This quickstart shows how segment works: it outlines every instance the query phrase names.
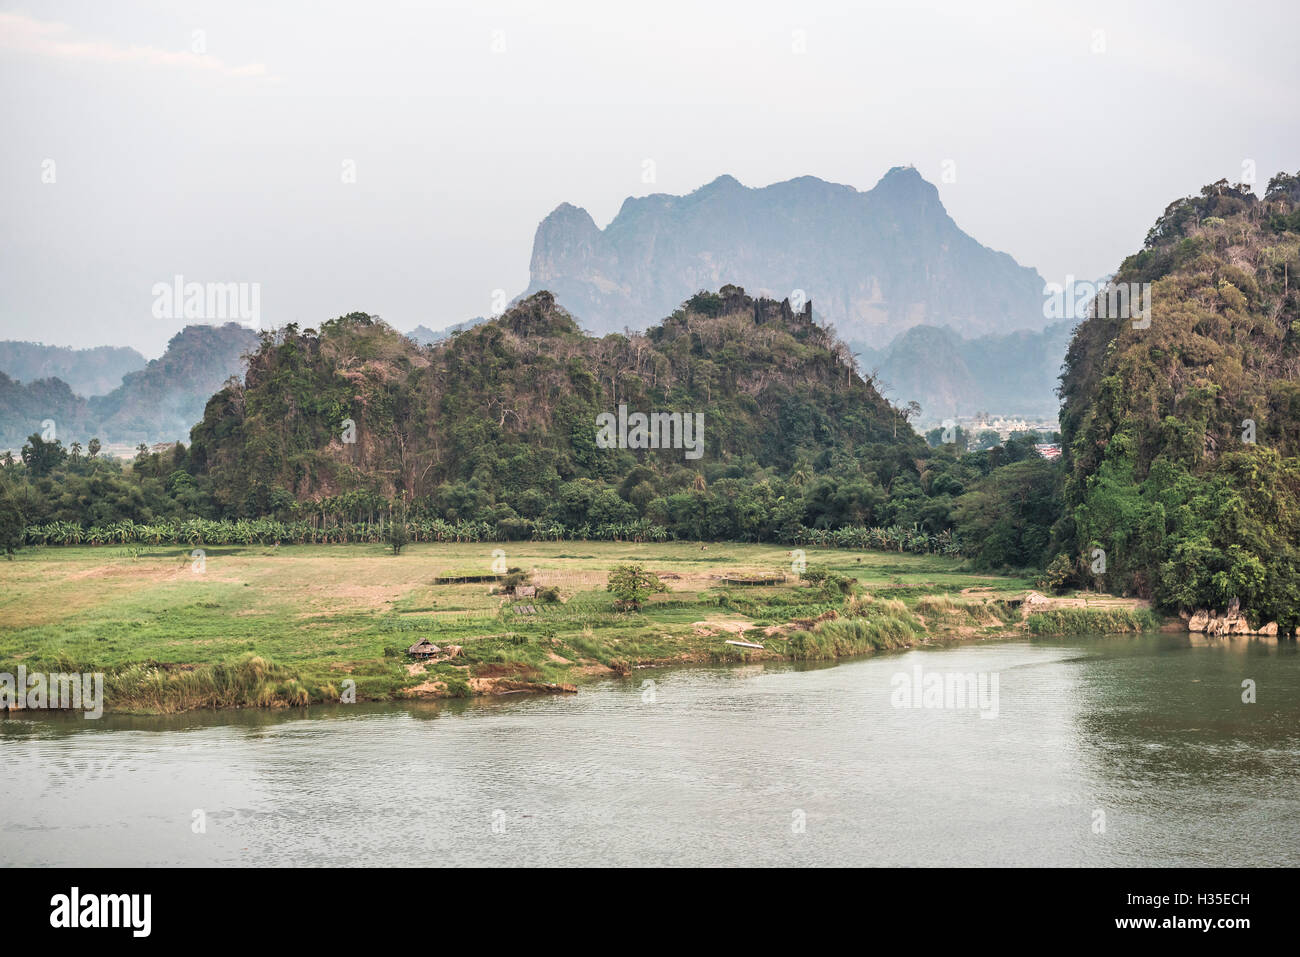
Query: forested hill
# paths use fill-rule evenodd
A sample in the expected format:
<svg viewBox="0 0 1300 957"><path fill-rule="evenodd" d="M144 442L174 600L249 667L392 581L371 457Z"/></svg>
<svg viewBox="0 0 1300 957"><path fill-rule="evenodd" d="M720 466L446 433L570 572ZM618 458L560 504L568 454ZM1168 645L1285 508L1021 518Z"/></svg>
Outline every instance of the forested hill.
<svg viewBox="0 0 1300 957"><path fill-rule="evenodd" d="M848 350L812 320L811 303L795 314L788 303L753 298L728 285L718 293L700 293L646 334L587 337L547 291L537 292L499 317L424 348L367 314L353 314L323 323L319 330L289 327L264 335L243 382L216 393L193 432L192 467L210 481L214 498L228 514L266 514L288 502L363 490L417 501L437 491L445 511L456 512L455 496L485 497L512 504L553 495L564 482L584 478L622 484L630 501L680 488L698 488L704 476L757 477L846 467L867 460L882 484L903 470L914 472L925 447L902 415L856 374ZM597 447L597 415L616 412L621 404L630 412L701 413L704 423L702 456L692 460L681 448L655 451Z"/></svg>
<svg viewBox="0 0 1300 957"><path fill-rule="evenodd" d="M1039 331L1021 330L966 339L950 328L925 325L913 326L883 349L875 350L850 340L848 344L859 357L859 368L872 371L883 394L900 406L914 399L922 406L925 421L934 422L984 409L1012 414L1055 418L1060 405L1056 395L1063 358L1070 342L1074 321L1062 320Z"/></svg>
<svg viewBox="0 0 1300 957"><path fill-rule="evenodd" d="M1143 249L1123 262L1114 282L1150 284L1150 324L1140 317L1091 318L1079 326L1069 350L1062 382L1062 431L1066 446L1065 513L1057 537L1077 567L1091 566L1096 547L1106 552L1101 584L1150 596L1165 607L1225 609L1236 598L1254 622L1274 620L1295 626L1300 611L1300 261L1300 176L1274 176L1262 199L1223 180L1169 206L1149 233Z"/></svg>

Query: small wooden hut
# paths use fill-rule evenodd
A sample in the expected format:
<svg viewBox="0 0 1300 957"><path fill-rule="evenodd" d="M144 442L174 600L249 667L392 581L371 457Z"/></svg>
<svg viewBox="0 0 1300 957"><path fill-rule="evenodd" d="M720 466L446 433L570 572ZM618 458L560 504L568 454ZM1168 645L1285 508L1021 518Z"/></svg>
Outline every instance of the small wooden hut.
<svg viewBox="0 0 1300 957"><path fill-rule="evenodd" d="M426 659L432 657L440 652L439 648L426 638L419 641L408 648L408 654L418 659Z"/></svg>

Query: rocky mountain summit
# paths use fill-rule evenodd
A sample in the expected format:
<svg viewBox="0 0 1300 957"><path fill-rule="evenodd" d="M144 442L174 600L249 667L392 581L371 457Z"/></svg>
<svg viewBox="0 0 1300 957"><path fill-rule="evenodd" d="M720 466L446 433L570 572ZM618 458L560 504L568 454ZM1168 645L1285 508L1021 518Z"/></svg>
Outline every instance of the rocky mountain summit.
<svg viewBox="0 0 1300 957"><path fill-rule="evenodd" d="M816 300L819 320L831 322L844 339L878 349L915 324L947 326L968 337L1044 327L1042 277L1007 254L987 248L962 231L943 208L936 188L911 167L894 167L869 192L807 176L752 189L725 175L685 196L661 194L626 199L616 218L602 231L585 210L564 202L542 221L535 236L527 295L546 288L590 331L604 332L646 328L699 290L735 284L772 299Z"/></svg>

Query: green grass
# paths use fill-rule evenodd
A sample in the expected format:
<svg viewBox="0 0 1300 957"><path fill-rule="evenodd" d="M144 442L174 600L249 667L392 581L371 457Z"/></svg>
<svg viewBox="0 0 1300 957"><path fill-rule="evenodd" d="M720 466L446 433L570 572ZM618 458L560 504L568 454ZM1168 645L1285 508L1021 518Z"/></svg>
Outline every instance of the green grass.
<svg viewBox="0 0 1300 957"><path fill-rule="evenodd" d="M808 563L853 580L853 597L799 583L790 569L790 551L779 547L729 543L701 552L698 544L564 543L409 544L398 557L380 544L209 548L204 573L193 572L188 550L168 546L27 548L0 568L0 669L70 661L81 671L105 671L111 710L166 711L197 707L249 707L335 700L346 681L355 682L358 701L399 698L417 686L440 682L442 695L467 695L479 683L499 678L561 685L643 664L764 658L828 658L892 648L982 622L1019 620L998 600L1023 593L1029 581L968 572L958 558L808 548ZM559 588L563 603L534 603L537 614L520 615L484 581L434 585L436 577L488 570L498 547L505 547L509 566L531 571L535 582ZM670 592L654 596L639 613L618 612L604 584L611 565L633 561L665 576ZM423 636L441 646L461 645L461 655L412 675L405 649ZM782 576L787 580L775 585L729 586L722 579ZM763 651L725 645L741 625ZM970 586L985 589L977 601L958 594ZM768 625L782 627L781 635L763 636ZM1084 630L1114 630L1091 622ZM832 611L839 620L818 621Z"/></svg>

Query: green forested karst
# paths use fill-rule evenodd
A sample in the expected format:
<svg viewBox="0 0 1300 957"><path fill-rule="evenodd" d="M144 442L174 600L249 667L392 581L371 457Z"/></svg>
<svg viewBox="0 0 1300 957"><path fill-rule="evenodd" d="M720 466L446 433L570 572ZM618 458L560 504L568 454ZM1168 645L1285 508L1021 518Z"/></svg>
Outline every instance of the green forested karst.
<svg viewBox="0 0 1300 957"><path fill-rule="evenodd" d="M424 349L367 315L355 314L325 323L319 331L288 328L266 336L243 382L217 393L193 434L195 468L211 477L214 497L227 515L263 515L281 498L315 499L361 488L382 496L435 501L453 518L497 501L532 519L548 509L570 523L588 519L579 483L595 483L613 519L671 510L670 496L719 479L851 471L874 490L862 497L882 499L900 476L919 477L916 461L927 449L902 416L853 371L850 358L827 330L779 303L751 299L733 286L717 294L699 294L647 335L587 337L547 293L537 293L502 316ZM687 460L683 450L601 449L596 444L596 416L624 404L631 411L704 414L703 457Z"/></svg>
<svg viewBox="0 0 1300 957"><path fill-rule="evenodd" d="M1123 262L1114 283L1151 283L1151 324L1095 315L1080 325L1068 353L1061 387L1065 472L1062 516L1055 539L1081 580L1150 597L1166 609L1225 608L1235 597L1255 624L1274 619L1287 628L1300 621L1300 307L1300 176L1274 176L1262 199L1223 180L1169 206L1148 235L1143 249ZM1094 572L1094 548L1105 551L1105 571Z"/></svg>

